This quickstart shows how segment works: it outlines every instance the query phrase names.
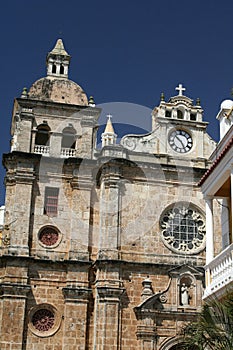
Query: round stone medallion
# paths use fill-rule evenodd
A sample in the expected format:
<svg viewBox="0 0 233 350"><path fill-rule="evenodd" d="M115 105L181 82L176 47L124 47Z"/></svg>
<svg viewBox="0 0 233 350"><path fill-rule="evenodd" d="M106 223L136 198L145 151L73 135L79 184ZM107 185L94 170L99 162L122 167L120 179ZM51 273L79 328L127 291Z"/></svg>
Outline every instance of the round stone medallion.
<svg viewBox="0 0 233 350"><path fill-rule="evenodd" d="M29 328L33 334L34 334L40 337L46 337L51 336L57 332L60 326L61 322L61 316L57 309L53 306L54 305L43 303L45 304L40 304L31 309L29 313Z"/></svg>
<svg viewBox="0 0 233 350"><path fill-rule="evenodd" d="M45 226L47 227L43 227L39 232L38 237L39 243L43 246L47 248L53 248L57 246L60 243L61 239L61 235L60 231L56 228L52 226Z"/></svg>
<svg viewBox="0 0 233 350"><path fill-rule="evenodd" d="M54 327L55 317L54 313L51 311L47 309L39 309L33 314L32 319L32 323L35 328L36 329L41 332L44 332L48 331Z"/></svg>

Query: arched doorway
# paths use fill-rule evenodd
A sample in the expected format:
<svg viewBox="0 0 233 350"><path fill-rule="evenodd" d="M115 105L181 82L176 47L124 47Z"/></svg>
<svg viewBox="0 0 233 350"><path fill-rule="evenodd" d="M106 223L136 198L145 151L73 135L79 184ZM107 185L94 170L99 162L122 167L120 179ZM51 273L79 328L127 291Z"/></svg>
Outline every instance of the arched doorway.
<svg viewBox="0 0 233 350"><path fill-rule="evenodd" d="M161 350L198 350L198 347L194 344L189 348L186 347L184 343L182 337L175 337L170 339L164 343L163 344L160 349Z"/></svg>

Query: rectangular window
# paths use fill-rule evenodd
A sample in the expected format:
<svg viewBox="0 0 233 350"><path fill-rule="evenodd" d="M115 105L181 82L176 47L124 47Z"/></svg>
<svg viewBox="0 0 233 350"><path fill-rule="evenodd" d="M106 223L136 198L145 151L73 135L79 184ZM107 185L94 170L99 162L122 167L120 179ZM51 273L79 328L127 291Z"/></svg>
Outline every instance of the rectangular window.
<svg viewBox="0 0 233 350"><path fill-rule="evenodd" d="M190 115L190 120L195 121L196 121L196 114L192 113Z"/></svg>
<svg viewBox="0 0 233 350"><path fill-rule="evenodd" d="M45 190L44 210L44 214L45 214L49 216L57 216L58 210L58 200L59 190L58 188L50 187L46 187Z"/></svg>

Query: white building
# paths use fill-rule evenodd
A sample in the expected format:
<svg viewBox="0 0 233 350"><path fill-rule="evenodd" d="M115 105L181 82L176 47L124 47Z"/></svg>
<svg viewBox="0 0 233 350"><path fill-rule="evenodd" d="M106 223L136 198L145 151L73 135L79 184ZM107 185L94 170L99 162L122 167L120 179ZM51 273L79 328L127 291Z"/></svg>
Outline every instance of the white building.
<svg viewBox="0 0 233 350"><path fill-rule="evenodd" d="M206 264L205 268L206 272L206 287L204 295L204 299L214 295L218 297L220 296L233 285L233 246L232 242L233 226L232 216L233 210L233 151L232 147L233 143L233 101L229 100L222 101L220 110L217 117L220 123L220 141L210 158L212 165L200 181L201 188L206 202ZM215 205L221 207L221 218L216 217L214 209ZM219 233L222 238L221 242L218 241ZM217 219L220 219L221 224L217 225Z"/></svg>

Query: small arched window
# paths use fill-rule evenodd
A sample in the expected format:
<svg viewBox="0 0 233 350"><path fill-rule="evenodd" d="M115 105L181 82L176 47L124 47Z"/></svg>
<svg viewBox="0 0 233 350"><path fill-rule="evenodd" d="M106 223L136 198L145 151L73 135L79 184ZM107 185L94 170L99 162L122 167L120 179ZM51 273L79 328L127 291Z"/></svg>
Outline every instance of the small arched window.
<svg viewBox="0 0 233 350"><path fill-rule="evenodd" d="M52 73L56 74L54 73L56 73L56 65L54 63L52 66Z"/></svg>
<svg viewBox="0 0 233 350"><path fill-rule="evenodd" d="M72 127L68 127L64 129L62 133L62 142L61 147L64 148L75 149L76 141L76 136L75 138L76 130Z"/></svg>
<svg viewBox="0 0 233 350"><path fill-rule="evenodd" d="M60 74L64 74L64 66L62 64L60 67Z"/></svg>
<svg viewBox="0 0 233 350"><path fill-rule="evenodd" d="M50 131L51 130L47 123L42 123L44 124L40 124L37 128L37 132L35 140L35 144L38 145L42 145L47 146L49 145Z"/></svg>
<svg viewBox="0 0 233 350"><path fill-rule="evenodd" d="M184 119L184 115L182 111L181 110L177 110L177 119Z"/></svg>
<svg viewBox="0 0 233 350"><path fill-rule="evenodd" d="M196 114L195 113L191 113L190 116L190 120L195 121L196 121Z"/></svg>
<svg viewBox="0 0 233 350"><path fill-rule="evenodd" d="M171 111L167 110L166 109L165 117L167 118L171 118Z"/></svg>

